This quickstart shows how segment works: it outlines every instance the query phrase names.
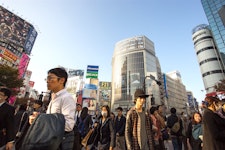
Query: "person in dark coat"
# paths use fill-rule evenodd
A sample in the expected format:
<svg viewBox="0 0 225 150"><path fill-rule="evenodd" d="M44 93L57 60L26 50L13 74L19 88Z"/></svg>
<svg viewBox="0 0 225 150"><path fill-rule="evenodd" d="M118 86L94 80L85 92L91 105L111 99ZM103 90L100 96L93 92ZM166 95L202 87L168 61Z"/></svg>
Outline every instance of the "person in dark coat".
<svg viewBox="0 0 225 150"><path fill-rule="evenodd" d="M23 119L23 118L25 114L24 114L26 110L26 105L22 104L19 106L19 110L16 112L15 117L15 133L16 133L21 129L25 122Z"/></svg>
<svg viewBox="0 0 225 150"><path fill-rule="evenodd" d="M204 110L203 117L203 150L221 150L225 149L225 119L222 118L215 112L222 107L219 106L221 105L220 102L221 102L218 98L209 96L204 99L208 102L208 107Z"/></svg>
<svg viewBox="0 0 225 150"><path fill-rule="evenodd" d="M201 150L202 148L202 141L199 136L202 136L203 135L202 122L202 117L200 113L199 112L195 112L192 117L192 121L189 123L187 131L187 141L188 145L190 145L192 149L193 150Z"/></svg>
<svg viewBox="0 0 225 150"><path fill-rule="evenodd" d="M15 126L14 128L15 117L14 119L15 108L9 104L8 103L7 101L11 95L11 91L9 89L5 88L1 88L0 91L0 149L3 149L12 150L14 145L15 133Z"/></svg>
<svg viewBox="0 0 225 150"><path fill-rule="evenodd" d="M126 118L123 116L122 111L123 113L123 109L122 107L118 107L117 110L118 114L115 119L115 126L116 142L116 148L119 150L126 150L125 137L125 132Z"/></svg>
<svg viewBox="0 0 225 150"><path fill-rule="evenodd" d="M167 121L167 127L171 129L175 123L179 121L180 125L180 129L176 133L171 130L170 131L172 142L174 149L175 150L182 150L182 131L183 127L182 124L182 120L180 119L179 118L176 114L176 110L175 108L171 108L170 110L171 114L168 118Z"/></svg>
<svg viewBox="0 0 225 150"><path fill-rule="evenodd" d="M115 136L114 132L113 123L110 117L110 111L109 106L105 105L103 107L102 105L101 112L102 116L100 117L99 122L97 126L98 135L97 136L97 141L94 142L97 143L98 150L113 150L113 148L115 145Z"/></svg>
<svg viewBox="0 0 225 150"><path fill-rule="evenodd" d="M82 110L81 115L79 119L80 119L78 127L78 129L80 132L81 138L84 138L89 131L92 126L93 123L92 120L91 116L88 114L88 108L86 107L85 106Z"/></svg>

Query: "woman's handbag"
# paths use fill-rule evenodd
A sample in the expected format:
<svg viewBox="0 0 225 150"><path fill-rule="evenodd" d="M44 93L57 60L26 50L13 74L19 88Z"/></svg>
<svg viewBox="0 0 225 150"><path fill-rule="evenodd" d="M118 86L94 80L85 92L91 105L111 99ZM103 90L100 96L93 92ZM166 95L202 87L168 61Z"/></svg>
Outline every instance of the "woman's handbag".
<svg viewBox="0 0 225 150"><path fill-rule="evenodd" d="M94 130L95 129L90 129L86 136L84 137L81 143L84 147L87 147L88 143L87 145L88 140L93 132Z"/></svg>

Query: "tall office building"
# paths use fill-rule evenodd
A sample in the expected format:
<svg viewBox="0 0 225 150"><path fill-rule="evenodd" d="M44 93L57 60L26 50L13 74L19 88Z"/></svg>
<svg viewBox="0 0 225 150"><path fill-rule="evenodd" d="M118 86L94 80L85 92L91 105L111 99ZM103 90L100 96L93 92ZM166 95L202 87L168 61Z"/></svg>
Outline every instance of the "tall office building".
<svg viewBox="0 0 225 150"><path fill-rule="evenodd" d="M223 66L225 66L225 1L223 0L201 0L202 4L204 10L210 26L215 42L218 49L220 53L221 57L223 61Z"/></svg>
<svg viewBox="0 0 225 150"><path fill-rule="evenodd" d="M134 93L136 89L144 89L144 86L146 86L146 93L151 95L146 101L146 106L150 108L152 95L155 99L155 104L161 104L160 96L159 87L155 81L145 76L150 76L155 78L157 81L159 78L159 74L161 75L159 62L157 56L156 58L154 47L154 43L145 36L137 36L131 38L125 39L116 43L112 60L112 87L111 108L113 111L119 106L124 108L125 110L129 108L135 104L133 103L134 97Z"/></svg>
<svg viewBox="0 0 225 150"><path fill-rule="evenodd" d="M194 28L192 32L192 39L194 43L194 47L196 52L197 57L201 72L204 85L207 94L214 91L214 86L221 80L225 78L225 71L223 67L221 58L220 57L219 53L215 44L214 39L211 33L211 31L208 25L202 24Z"/></svg>

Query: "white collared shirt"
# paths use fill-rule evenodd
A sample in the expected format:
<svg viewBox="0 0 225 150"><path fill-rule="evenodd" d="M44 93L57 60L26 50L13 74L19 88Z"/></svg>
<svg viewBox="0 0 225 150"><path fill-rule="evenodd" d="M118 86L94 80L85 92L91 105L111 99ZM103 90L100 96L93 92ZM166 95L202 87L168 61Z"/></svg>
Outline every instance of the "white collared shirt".
<svg viewBox="0 0 225 150"><path fill-rule="evenodd" d="M62 113L64 115L65 119L65 131L69 132L73 130L75 123L74 116L75 118L75 113L76 105L75 101L71 95L65 90L67 89L63 89L56 93L55 94L56 96L54 100L51 100L51 101L48 106L47 112L46 112L47 114L56 113Z"/></svg>
<svg viewBox="0 0 225 150"><path fill-rule="evenodd" d="M1 103L0 104L1 107L5 102L5 101Z"/></svg>
<svg viewBox="0 0 225 150"><path fill-rule="evenodd" d="M76 124L78 117L79 119L82 111L81 109L80 111L76 111L75 114L75 124Z"/></svg>

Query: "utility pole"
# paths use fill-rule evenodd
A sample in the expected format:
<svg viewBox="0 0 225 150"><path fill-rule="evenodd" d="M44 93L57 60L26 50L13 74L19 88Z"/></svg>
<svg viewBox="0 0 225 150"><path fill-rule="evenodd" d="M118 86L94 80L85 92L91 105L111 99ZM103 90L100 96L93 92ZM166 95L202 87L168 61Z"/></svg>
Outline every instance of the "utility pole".
<svg viewBox="0 0 225 150"><path fill-rule="evenodd" d="M154 76L150 74L149 76L145 76L143 84L143 88L145 95L146 93L146 79L149 78L152 80L154 80L157 84L158 85L160 86L161 84L161 82L157 80L156 80ZM152 104L154 100L153 93L151 99L151 104ZM146 104L146 100L145 103L145 109L147 107Z"/></svg>

